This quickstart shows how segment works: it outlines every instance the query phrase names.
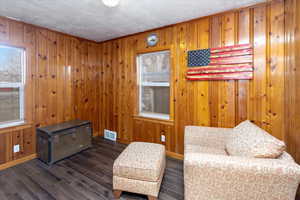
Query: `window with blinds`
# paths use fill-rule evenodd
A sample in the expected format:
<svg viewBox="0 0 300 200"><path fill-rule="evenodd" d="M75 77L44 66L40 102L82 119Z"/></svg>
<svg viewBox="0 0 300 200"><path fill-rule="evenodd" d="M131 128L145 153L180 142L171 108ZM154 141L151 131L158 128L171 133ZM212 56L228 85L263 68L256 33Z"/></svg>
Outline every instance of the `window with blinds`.
<svg viewBox="0 0 300 200"><path fill-rule="evenodd" d="M24 122L24 98L25 76L25 50L21 48L17 48L13 47L0 45L0 127L3 127L20 123Z"/></svg>
<svg viewBox="0 0 300 200"><path fill-rule="evenodd" d="M169 119L170 109L170 51L161 51L157 52L139 54L137 58L138 73L139 93L139 115L146 117L162 119Z"/></svg>

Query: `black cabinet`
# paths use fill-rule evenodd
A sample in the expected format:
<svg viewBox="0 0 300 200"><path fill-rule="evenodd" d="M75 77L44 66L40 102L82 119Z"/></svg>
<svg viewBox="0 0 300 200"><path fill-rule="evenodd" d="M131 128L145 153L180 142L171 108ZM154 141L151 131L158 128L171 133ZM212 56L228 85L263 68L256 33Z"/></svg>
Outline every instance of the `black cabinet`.
<svg viewBox="0 0 300 200"><path fill-rule="evenodd" d="M37 128L37 151L39 159L46 163L50 165L54 163L67 157L91 147L92 133L91 123L89 121L77 120L67 122L63 123L45 127Z"/></svg>

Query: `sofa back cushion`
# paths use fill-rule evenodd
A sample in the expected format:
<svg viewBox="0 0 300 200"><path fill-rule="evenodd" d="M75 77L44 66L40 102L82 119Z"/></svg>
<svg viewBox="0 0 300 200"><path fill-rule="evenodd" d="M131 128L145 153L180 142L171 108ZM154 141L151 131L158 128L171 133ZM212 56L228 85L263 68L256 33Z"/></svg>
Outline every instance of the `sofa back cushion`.
<svg viewBox="0 0 300 200"><path fill-rule="evenodd" d="M257 158L276 158L280 156L284 152L286 147L284 142L277 139L265 131L254 124L248 120L241 123L233 129L233 133L228 139L226 145L226 149L229 155L234 156L254 157Z"/></svg>

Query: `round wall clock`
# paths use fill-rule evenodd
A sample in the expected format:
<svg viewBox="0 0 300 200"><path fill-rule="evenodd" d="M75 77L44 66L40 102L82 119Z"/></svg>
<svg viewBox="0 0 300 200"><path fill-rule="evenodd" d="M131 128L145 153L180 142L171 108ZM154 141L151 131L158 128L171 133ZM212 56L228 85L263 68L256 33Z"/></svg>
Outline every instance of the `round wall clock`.
<svg viewBox="0 0 300 200"><path fill-rule="evenodd" d="M155 34L150 34L147 38L147 42L148 46L154 46L158 43L159 39L157 35Z"/></svg>

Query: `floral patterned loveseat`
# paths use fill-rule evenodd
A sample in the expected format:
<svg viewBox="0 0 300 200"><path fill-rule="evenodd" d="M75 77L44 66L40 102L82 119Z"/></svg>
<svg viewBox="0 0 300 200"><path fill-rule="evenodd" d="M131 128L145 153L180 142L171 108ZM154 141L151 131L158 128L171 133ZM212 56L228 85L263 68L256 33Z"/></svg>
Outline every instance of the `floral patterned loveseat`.
<svg viewBox="0 0 300 200"><path fill-rule="evenodd" d="M234 128L220 128L189 126L185 127L184 156L184 174L185 200L294 200L300 179L300 167L294 160L285 150L285 144L281 141L275 138L249 121L245 121Z"/></svg>

